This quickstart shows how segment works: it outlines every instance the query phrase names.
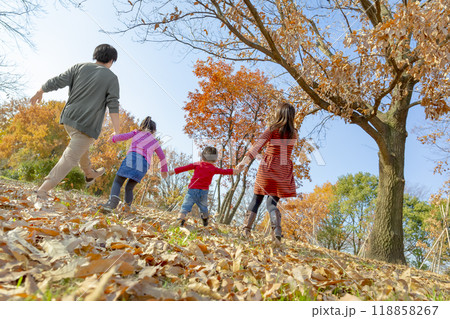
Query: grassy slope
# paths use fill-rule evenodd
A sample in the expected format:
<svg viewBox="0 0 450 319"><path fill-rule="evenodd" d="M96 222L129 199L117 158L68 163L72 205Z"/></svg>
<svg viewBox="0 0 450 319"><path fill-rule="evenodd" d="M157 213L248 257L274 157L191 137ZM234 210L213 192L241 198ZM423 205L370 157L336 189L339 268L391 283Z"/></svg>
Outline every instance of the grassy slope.
<svg viewBox="0 0 450 319"><path fill-rule="evenodd" d="M450 300L450 277L414 269L356 257L351 255L291 241L284 241L281 246L274 246L269 238L255 232L253 240L241 240L238 235L238 228L213 223L205 228L194 219L190 219L186 228L178 228L175 213L155 211L141 206L129 214L119 210L109 216L98 212L99 199L76 192L57 191L50 200L43 202L34 200L31 184L0 179L0 300L7 300L385 300Z"/></svg>

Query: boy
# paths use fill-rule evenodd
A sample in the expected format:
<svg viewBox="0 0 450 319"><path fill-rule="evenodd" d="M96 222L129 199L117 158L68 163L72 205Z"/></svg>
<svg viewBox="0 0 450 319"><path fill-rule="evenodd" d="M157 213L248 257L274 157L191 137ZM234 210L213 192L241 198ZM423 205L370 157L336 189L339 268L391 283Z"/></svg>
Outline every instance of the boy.
<svg viewBox="0 0 450 319"><path fill-rule="evenodd" d="M176 168L174 171L170 171L169 175L177 174L194 169L194 174L189 184L187 193L182 204L179 219L181 221L180 226L183 227L186 219L186 215L191 211L194 204L196 204L199 208L204 227L208 225L208 218L209 216L207 204L209 187L215 174L230 175L237 175L242 170L224 169L217 168L214 164L217 160L217 149L213 147L206 147L202 152L202 161Z"/></svg>

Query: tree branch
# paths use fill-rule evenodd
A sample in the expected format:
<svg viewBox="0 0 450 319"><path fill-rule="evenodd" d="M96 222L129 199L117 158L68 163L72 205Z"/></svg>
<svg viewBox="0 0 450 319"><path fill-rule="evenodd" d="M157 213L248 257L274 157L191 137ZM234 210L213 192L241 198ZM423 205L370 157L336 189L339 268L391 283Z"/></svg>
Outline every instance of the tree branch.
<svg viewBox="0 0 450 319"><path fill-rule="evenodd" d="M364 10L363 10L371 22L373 26L379 25L377 24L381 22L382 21L378 20L377 14L377 11L374 6L374 4L369 1L371 0L359 0L360 3Z"/></svg>
<svg viewBox="0 0 450 319"><path fill-rule="evenodd" d="M318 39L318 41L316 44L316 45L325 55L331 59L333 56L333 55L325 41L323 37L320 33L314 21L310 19L307 19L307 20L310 24L312 27L313 32L317 35Z"/></svg>

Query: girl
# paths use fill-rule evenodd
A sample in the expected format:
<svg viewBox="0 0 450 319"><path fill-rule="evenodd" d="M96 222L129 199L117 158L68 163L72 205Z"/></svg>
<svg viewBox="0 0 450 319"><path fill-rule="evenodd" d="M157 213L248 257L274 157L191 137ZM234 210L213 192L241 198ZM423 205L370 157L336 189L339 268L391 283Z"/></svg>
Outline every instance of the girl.
<svg viewBox="0 0 450 319"><path fill-rule="evenodd" d="M126 208L129 209L133 200L133 189L141 180L145 175L151 163L153 152L156 152L160 160L162 177L166 179L168 170L165 156L159 143L153 135L156 130L156 124L149 115L142 122L139 129L131 132L112 136L112 143L114 143L132 138L132 143L125 158L116 174L112 187L110 196L107 203L101 205L103 210L110 212L117 207L120 201L119 195L122 186L127 179L129 180L125 186L125 198Z"/></svg>
<svg viewBox="0 0 450 319"><path fill-rule="evenodd" d="M255 145L251 148L242 161L238 164L238 168L243 167L256 157L265 144L269 144L259 167L256 178L254 190L254 195L246 213L244 221L243 236L249 238L252 226L257 215L257 211L263 200L265 195L268 195L267 202L267 210L269 211L272 230L277 240L281 241L282 234L281 229L281 215L277 205L280 198L292 197L296 197L296 189L293 174L293 164L290 158L292 153L293 148L297 141L298 135L294 126L295 110L293 106L288 103L282 103L277 106L274 119L272 123L266 131L260 136Z"/></svg>

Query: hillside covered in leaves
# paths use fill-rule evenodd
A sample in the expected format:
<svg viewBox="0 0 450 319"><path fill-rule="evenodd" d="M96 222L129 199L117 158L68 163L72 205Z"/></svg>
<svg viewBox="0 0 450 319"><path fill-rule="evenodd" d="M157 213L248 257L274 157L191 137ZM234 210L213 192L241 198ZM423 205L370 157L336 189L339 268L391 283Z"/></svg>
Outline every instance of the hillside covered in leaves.
<svg viewBox="0 0 450 319"><path fill-rule="evenodd" d="M139 206L131 213L120 212L106 215L99 212L98 205L102 199L73 191L56 191L48 201L37 201L33 196L34 185L0 179L0 300L349 300L450 300L450 277L401 266L383 263L287 240L280 245L273 245L270 237L255 231L253 240L244 240L239 237L238 227L226 226L212 222L207 228L191 217L184 229L177 226L175 213L157 211Z"/></svg>

